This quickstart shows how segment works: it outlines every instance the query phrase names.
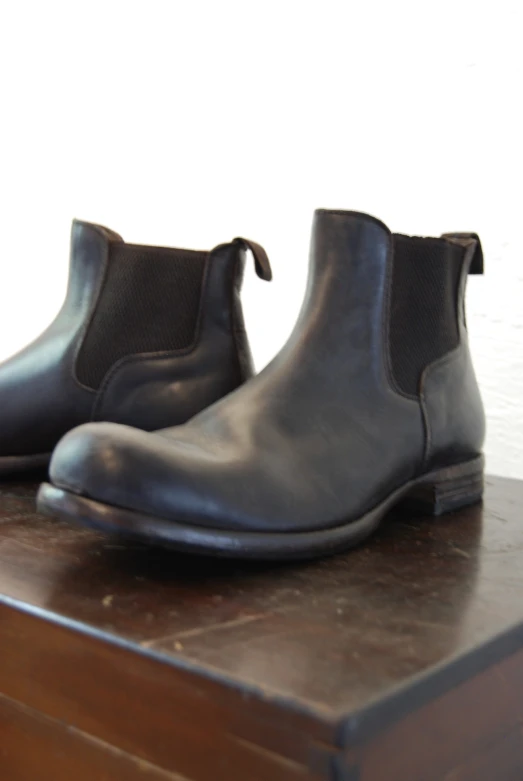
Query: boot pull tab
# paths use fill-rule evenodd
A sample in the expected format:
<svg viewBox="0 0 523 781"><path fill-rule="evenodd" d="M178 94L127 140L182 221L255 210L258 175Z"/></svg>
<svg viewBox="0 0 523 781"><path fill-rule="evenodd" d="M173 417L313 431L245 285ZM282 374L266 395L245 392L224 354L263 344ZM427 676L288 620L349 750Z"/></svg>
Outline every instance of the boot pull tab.
<svg viewBox="0 0 523 781"><path fill-rule="evenodd" d="M250 250L254 258L256 272L259 278L268 281L272 280L272 269L266 252L262 246L255 242L240 237L233 239L233 244L237 244L246 250Z"/></svg>
<svg viewBox="0 0 523 781"><path fill-rule="evenodd" d="M482 248L479 236L475 233L448 233L441 236L445 239L455 240L461 244L471 253L472 257L470 262L469 271L470 274L484 274L484 260Z"/></svg>

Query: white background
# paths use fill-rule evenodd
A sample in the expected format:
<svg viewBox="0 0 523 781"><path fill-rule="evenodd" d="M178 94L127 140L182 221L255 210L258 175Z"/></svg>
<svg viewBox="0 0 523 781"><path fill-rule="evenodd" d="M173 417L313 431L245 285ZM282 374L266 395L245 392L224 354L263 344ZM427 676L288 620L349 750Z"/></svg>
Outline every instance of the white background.
<svg viewBox="0 0 523 781"><path fill-rule="evenodd" d="M522 264L523 12L521 0L440 0L436 3L410 2L273 1L117 0L10 2L0 4L1 137L0 142L0 360L39 334L60 306L66 280L70 221L73 216L106 224L131 241L206 249L241 234L266 244L276 274L272 286L247 276L244 299L247 321L259 369L284 343L298 312L304 288L311 212L317 206L369 211L396 231L433 235L452 230L478 231L483 240L488 273L470 279L468 304L471 341L489 418L487 452L490 472L523 477L523 269Z"/></svg>

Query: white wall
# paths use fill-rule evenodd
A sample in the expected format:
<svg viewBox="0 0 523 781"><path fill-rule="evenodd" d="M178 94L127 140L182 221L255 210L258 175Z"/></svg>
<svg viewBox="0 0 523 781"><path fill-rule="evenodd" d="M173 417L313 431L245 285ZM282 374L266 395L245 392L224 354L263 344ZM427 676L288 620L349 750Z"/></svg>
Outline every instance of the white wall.
<svg viewBox="0 0 523 781"><path fill-rule="evenodd" d="M281 347L294 323L304 288L311 214L315 206L368 210L399 231L433 235L452 230L477 230L483 238L487 276L470 278L469 321L475 357L489 416L488 455L490 471L523 478L523 276L520 234L523 230L522 0L461 0L376 2L269 0L257 3L244 0L120 0L16 1L0 5L1 120L0 125L0 359L35 337L59 308L65 285L70 220L74 216L107 224L134 242L206 248L240 234L265 243L275 268L275 282L269 286L248 275L244 299L252 341L259 368Z"/></svg>

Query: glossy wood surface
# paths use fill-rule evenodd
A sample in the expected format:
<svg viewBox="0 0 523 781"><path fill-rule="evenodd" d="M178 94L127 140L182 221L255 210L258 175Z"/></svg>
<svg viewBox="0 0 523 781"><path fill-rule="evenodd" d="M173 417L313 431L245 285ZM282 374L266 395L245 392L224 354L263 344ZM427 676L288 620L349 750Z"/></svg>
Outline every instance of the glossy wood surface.
<svg viewBox="0 0 523 781"><path fill-rule="evenodd" d="M0 695L0 733L2 740L0 747L0 767L3 781L22 781L46 779L84 781L183 781L182 777L162 770L151 764L109 746L61 723L52 720Z"/></svg>
<svg viewBox="0 0 523 781"><path fill-rule="evenodd" d="M242 564L190 557L131 544L38 516L34 510L34 485L28 482L0 485L0 649L4 663L0 668L0 693L52 723L60 721L158 769L205 781L215 762L225 763L216 778L268 779L330 778L367 781L421 780L467 781L480 773L502 755L507 768L497 779L504 781L522 764L521 729L523 718L523 640L523 483L492 477L484 504L438 519L391 516L371 542L341 556L304 564ZM457 741L437 739L446 725ZM489 718L477 721L478 706ZM424 724L425 744L416 732ZM461 714L454 725L449 714Z"/></svg>

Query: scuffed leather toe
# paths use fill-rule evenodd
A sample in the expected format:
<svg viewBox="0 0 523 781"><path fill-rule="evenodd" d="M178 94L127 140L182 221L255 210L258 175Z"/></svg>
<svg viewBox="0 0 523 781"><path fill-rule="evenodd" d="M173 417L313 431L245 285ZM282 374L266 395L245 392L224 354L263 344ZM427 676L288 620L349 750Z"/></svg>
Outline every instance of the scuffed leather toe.
<svg viewBox="0 0 523 781"><path fill-rule="evenodd" d="M50 467L50 479L54 486L105 504L173 521L220 529L263 528L265 517L262 499L270 487L272 495L276 497L271 515L276 529L284 525L285 489L275 490L272 481L284 482L286 473L275 463L272 469L268 466L265 481L257 480L255 470L238 457L234 441L211 440L205 431L189 424L150 434L121 424L89 423L74 429L61 440L54 452Z"/></svg>
<svg viewBox="0 0 523 781"><path fill-rule="evenodd" d="M88 423L80 426L67 433L59 442L53 453L49 470L50 477L55 486L77 494L102 499L111 485L117 485L120 491L135 477L130 470L130 461L129 456L136 439L147 438L148 434L124 425L105 423Z"/></svg>
<svg viewBox="0 0 523 781"><path fill-rule="evenodd" d="M203 445L186 436L187 426L169 429L169 438L160 433L149 433L120 424L104 423L90 423L81 426L65 435L54 451L50 466L50 478L55 487L110 505L173 520L206 525L213 515L212 509L218 500L226 510L223 522L227 523L226 503L216 488L216 477L223 473L223 459L207 451Z"/></svg>

